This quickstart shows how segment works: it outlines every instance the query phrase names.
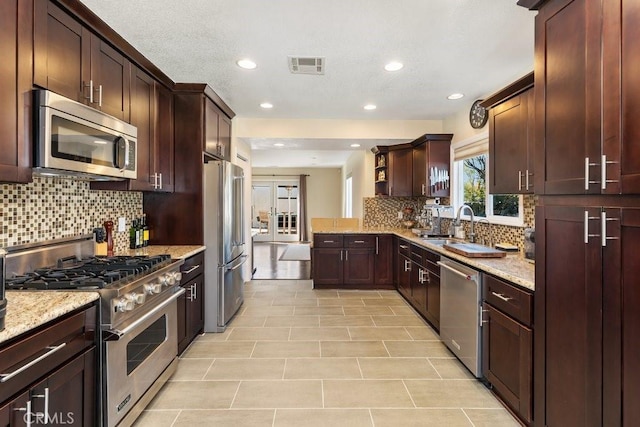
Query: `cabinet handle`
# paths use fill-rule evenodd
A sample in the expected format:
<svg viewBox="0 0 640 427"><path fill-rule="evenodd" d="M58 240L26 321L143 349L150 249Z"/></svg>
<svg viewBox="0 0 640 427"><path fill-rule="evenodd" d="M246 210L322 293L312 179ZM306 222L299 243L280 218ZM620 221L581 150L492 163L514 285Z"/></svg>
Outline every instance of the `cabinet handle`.
<svg viewBox="0 0 640 427"><path fill-rule="evenodd" d="M40 395L34 395L31 397L36 398L44 398L44 424L48 424L49 416L49 389L47 386L44 390L44 394Z"/></svg>
<svg viewBox="0 0 640 427"><path fill-rule="evenodd" d="M420 269L418 271L418 282L422 284L423 282L423 271L424 270Z"/></svg>
<svg viewBox="0 0 640 427"><path fill-rule="evenodd" d="M406 272L411 271L411 265L410 261L406 260L404 260L404 271Z"/></svg>
<svg viewBox="0 0 640 427"><path fill-rule="evenodd" d="M102 107L102 85L99 85L98 88L98 106L101 107Z"/></svg>
<svg viewBox="0 0 640 427"><path fill-rule="evenodd" d="M589 234L589 221L592 220L599 220L602 218L597 216L593 217L589 217L589 213L586 209L584 212L584 243L588 245L589 239L589 238L594 237L599 237L602 235L598 234Z"/></svg>
<svg viewBox="0 0 640 427"><path fill-rule="evenodd" d="M50 356L61 349L66 346L67 343L63 343L57 346L50 346L46 347L49 351L14 371L8 374L0 374L0 383L3 383L18 375L28 369Z"/></svg>
<svg viewBox="0 0 640 427"><path fill-rule="evenodd" d="M506 302L508 302L514 298L507 297L502 294L492 291L491 293L496 297Z"/></svg>
<svg viewBox="0 0 640 427"><path fill-rule="evenodd" d="M345 261L348 261L348 250L345 250Z"/></svg>
<svg viewBox="0 0 640 427"><path fill-rule="evenodd" d="M89 100L89 103L92 104L94 103L93 99L93 94L94 90L93 85L93 81L91 80L90 79L89 84L84 84L84 88L89 88L89 94L88 98L86 95L84 98Z"/></svg>
<svg viewBox="0 0 640 427"><path fill-rule="evenodd" d="M366 242L363 240L355 240L354 243L358 243L363 244Z"/></svg>
<svg viewBox="0 0 640 427"><path fill-rule="evenodd" d="M198 264L185 271L182 271L182 274L189 274L194 271L200 267L200 264Z"/></svg>
<svg viewBox="0 0 640 427"><path fill-rule="evenodd" d="M25 421L27 427L31 427L32 425L32 416L34 415L32 412L32 405L31 400L28 400L24 408L15 408L14 411L25 412L25 417L24 421Z"/></svg>
<svg viewBox="0 0 640 427"><path fill-rule="evenodd" d="M481 309L483 308L481 307L480 306L479 315L479 326L482 327L484 323L489 323L489 320L484 320L484 313L489 313L490 310Z"/></svg>
<svg viewBox="0 0 640 427"><path fill-rule="evenodd" d="M380 237L376 236L376 250L375 252L377 256L379 253L379 238Z"/></svg>
<svg viewBox="0 0 640 427"><path fill-rule="evenodd" d="M399 245L400 248L404 249L408 249L409 247L406 245Z"/></svg>
<svg viewBox="0 0 640 427"><path fill-rule="evenodd" d="M585 190L589 190L589 188L590 184L594 184L599 182L597 181L590 181L589 178L589 168L591 167L598 166L598 163L591 163L589 157L585 157Z"/></svg>
<svg viewBox="0 0 640 427"><path fill-rule="evenodd" d="M162 189L163 187L162 173L157 174L159 175L159 189Z"/></svg>
<svg viewBox="0 0 640 427"><path fill-rule="evenodd" d="M340 260L342 263L343 259L343 250L340 250Z"/></svg>
<svg viewBox="0 0 640 427"><path fill-rule="evenodd" d="M519 170L518 173L518 189L519 191L522 190L522 171Z"/></svg>
<svg viewBox="0 0 640 427"><path fill-rule="evenodd" d="M332 240L324 240L323 243L336 243Z"/></svg>
<svg viewBox="0 0 640 427"><path fill-rule="evenodd" d="M528 190L529 190L530 184L529 177L534 174L530 174L528 169L526 170L525 181L525 189Z"/></svg>
<svg viewBox="0 0 640 427"><path fill-rule="evenodd" d="M607 229L606 225L608 221L618 221L618 219L616 218L607 218L606 213L604 210L601 213L601 234L602 238L601 243L603 248L607 246L606 242L608 241L606 240L619 240L619 237L607 237Z"/></svg>
<svg viewBox="0 0 640 427"><path fill-rule="evenodd" d="M611 183L620 182L617 180L608 180L606 177L606 166L610 164L616 164L620 162L616 161L607 161L606 159L606 155L602 155L601 179L602 184L600 189L604 190L606 189L607 183Z"/></svg>
<svg viewBox="0 0 640 427"><path fill-rule="evenodd" d="M422 188L421 193L422 195L426 195L426 185L424 184L422 184Z"/></svg>

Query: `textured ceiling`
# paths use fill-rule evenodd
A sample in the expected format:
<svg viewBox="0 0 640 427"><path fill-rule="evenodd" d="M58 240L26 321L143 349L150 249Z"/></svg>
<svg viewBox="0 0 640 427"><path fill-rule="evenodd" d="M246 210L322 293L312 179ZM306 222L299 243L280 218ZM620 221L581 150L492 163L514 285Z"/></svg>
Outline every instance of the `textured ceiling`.
<svg viewBox="0 0 640 427"><path fill-rule="evenodd" d="M438 120L459 111L464 101L485 96L533 70L534 13L516 5L516 0L154 0L81 0L92 10L176 82L207 82L240 117L279 118ZM294 75L289 72L287 60L288 55L326 57L325 75ZM259 64L255 70L242 70L234 63L245 56ZM396 73L386 72L382 67L391 60L402 61L406 66ZM446 100L447 95L458 91L466 95L463 102ZM258 105L266 100L275 106L270 110L263 110ZM367 112L362 107L368 103L377 104L377 110Z"/></svg>

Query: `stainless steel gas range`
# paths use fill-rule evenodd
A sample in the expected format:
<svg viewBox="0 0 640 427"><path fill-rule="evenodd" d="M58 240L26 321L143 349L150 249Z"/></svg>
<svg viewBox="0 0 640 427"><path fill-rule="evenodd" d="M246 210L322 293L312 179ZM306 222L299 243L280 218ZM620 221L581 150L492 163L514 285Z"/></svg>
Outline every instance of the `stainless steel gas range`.
<svg viewBox="0 0 640 427"><path fill-rule="evenodd" d="M44 291L49 290L94 291L100 294L101 354L101 418L105 426L130 425L176 369L177 361L177 299L185 291L179 286L181 277L179 269L184 260L172 260L169 255L121 257L94 257L93 252L93 240L91 234L77 238L60 240L47 243L10 248L6 261L6 290Z"/></svg>

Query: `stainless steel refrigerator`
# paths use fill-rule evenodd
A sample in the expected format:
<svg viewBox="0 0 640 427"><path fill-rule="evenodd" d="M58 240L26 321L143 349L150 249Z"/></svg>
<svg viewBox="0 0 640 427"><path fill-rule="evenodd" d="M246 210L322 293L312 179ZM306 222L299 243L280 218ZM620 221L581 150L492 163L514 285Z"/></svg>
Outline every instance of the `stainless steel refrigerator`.
<svg viewBox="0 0 640 427"><path fill-rule="evenodd" d="M245 252L245 237L243 216L244 208L243 196L244 178L243 168L226 161L204 159L204 233L206 250L205 255L205 296L204 303L205 319L204 332L223 332L230 320L238 310L244 301L244 264L249 256Z"/></svg>

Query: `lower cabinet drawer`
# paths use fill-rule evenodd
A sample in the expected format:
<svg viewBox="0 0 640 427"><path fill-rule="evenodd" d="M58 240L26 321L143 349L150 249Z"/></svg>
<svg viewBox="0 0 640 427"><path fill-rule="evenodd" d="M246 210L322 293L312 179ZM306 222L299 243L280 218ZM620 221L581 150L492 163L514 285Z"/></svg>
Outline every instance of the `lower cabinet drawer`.
<svg viewBox="0 0 640 427"><path fill-rule="evenodd" d="M343 248L343 235L333 234L314 234L314 248Z"/></svg>
<svg viewBox="0 0 640 427"><path fill-rule="evenodd" d="M532 317L533 301L532 294L518 288L504 281L486 274L483 277L483 299L495 307L529 327L532 323Z"/></svg>
<svg viewBox="0 0 640 427"><path fill-rule="evenodd" d="M0 373L3 377L3 382L0 386L0 403L25 387L82 351L95 343L96 314L97 310L95 305L87 309L71 315L25 338L5 347L0 350Z"/></svg>
<svg viewBox="0 0 640 427"><path fill-rule="evenodd" d="M375 235L344 235L344 246L347 248L365 248L370 249L368 248L374 249L376 245L376 240Z"/></svg>

